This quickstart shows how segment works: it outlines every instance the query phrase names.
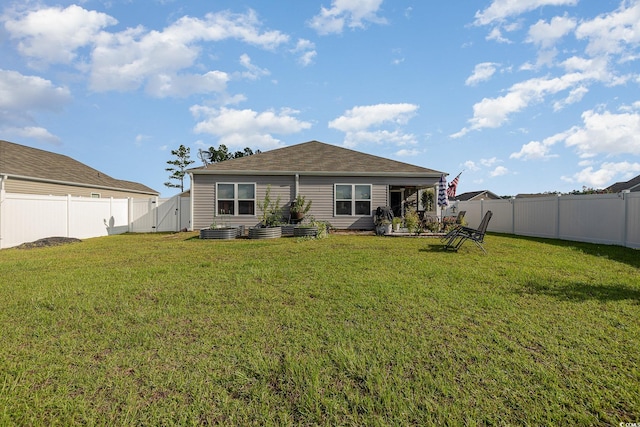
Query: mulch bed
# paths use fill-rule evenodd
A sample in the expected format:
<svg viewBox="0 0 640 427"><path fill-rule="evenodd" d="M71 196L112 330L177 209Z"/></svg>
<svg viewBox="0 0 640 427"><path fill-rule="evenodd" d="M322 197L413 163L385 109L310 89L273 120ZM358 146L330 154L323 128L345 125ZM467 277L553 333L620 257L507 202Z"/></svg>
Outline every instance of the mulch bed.
<svg viewBox="0 0 640 427"><path fill-rule="evenodd" d="M48 237L32 242L24 243L16 247L18 249L31 249L35 248L56 246L73 243L81 242L81 240L76 238L58 237Z"/></svg>

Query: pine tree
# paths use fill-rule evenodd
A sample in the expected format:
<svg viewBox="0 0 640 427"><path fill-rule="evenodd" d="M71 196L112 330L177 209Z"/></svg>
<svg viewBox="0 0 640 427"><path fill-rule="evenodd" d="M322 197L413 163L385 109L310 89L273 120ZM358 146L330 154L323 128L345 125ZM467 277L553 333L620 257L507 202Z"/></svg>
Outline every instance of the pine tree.
<svg viewBox="0 0 640 427"><path fill-rule="evenodd" d="M164 185L171 188L179 188L181 192L184 191L184 177L186 173L186 168L196 161L190 160L190 148L181 145L177 150L172 150L171 154L177 158L174 160L167 161L167 164L174 166L164 169L172 174L168 178L179 182L178 184L171 181L164 182Z"/></svg>

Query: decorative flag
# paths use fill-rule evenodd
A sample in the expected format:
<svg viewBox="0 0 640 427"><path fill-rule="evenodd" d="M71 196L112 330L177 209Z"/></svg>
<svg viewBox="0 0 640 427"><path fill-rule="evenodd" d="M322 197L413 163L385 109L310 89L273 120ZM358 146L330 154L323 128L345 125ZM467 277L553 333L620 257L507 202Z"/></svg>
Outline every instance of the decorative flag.
<svg viewBox="0 0 640 427"><path fill-rule="evenodd" d="M444 174L442 174L438 185L438 196L437 200L438 206L443 207L449 206L448 205L448 198L446 192L447 185L446 183L446 179Z"/></svg>
<svg viewBox="0 0 640 427"><path fill-rule="evenodd" d="M453 180L449 185L446 192L448 197L451 198L455 198L457 187L459 180L459 176L460 176L462 172L460 172Z"/></svg>

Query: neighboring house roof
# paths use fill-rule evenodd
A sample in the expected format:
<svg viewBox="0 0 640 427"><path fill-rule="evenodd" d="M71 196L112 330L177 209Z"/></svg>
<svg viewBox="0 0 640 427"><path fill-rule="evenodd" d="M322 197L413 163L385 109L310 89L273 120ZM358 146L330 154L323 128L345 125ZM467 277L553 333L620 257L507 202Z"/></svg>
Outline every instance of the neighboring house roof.
<svg viewBox="0 0 640 427"><path fill-rule="evenodd" d="M467 201L483 199L500 199L500 197L494 193L488 190L483 190L479 191L469 192L462 193L456 196L453 200L463 201Z"/></svg>
<svg viewBox="0 0 640 427"><path fill-rule="evenodd" d="M269 174L292 173L309 173L333 175L378 175L439 177L443 172L421 167L376 156L316 141L307 142L243 157L228 160L189 170L190 173L199 174L217 173L224 174Z"/></svg>
<svg viewBox="0 0 640 427"><path fill-rule="evenodd" d="M636 191L640 191L640 174L634 178L628 181L624 182L618 182L606 188L606 191L613 193L617 193L625 190Z"/></svg>
<svg viewBox="0 0 640 427"><path fill-rule="evenodd" d="M115 179L103 173L67 156L17 144L0 139L0 175L70 185L78 185L140 193L158 195L158 192L140 183Z"/></svg>

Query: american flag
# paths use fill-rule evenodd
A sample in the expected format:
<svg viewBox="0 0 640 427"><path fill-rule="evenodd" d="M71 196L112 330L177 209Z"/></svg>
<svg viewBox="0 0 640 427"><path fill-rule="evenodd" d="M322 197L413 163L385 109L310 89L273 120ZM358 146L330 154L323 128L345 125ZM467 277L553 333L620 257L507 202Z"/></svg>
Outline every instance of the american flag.
<svg viewBox="0 0 640 427"><path fill-rule="evenodd" d="M459 181L459 176L460 176L462 172L460 172L449 184L447 190L447 196L450 198L455 198L457 186Z"/></svg>

